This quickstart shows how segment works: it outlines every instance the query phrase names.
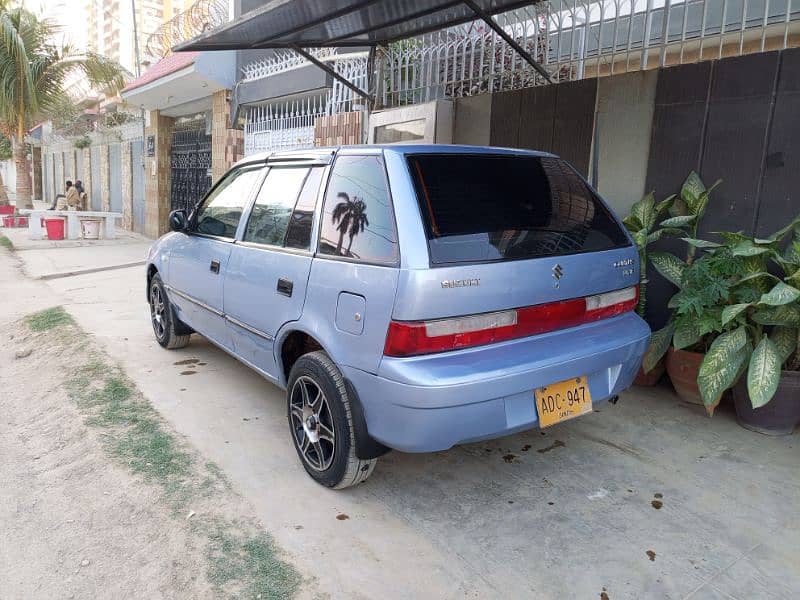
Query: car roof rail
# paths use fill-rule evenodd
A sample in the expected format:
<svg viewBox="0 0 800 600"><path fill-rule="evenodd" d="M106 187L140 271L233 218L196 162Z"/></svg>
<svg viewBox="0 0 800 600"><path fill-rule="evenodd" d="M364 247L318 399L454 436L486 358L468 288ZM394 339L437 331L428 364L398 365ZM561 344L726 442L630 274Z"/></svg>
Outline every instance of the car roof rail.
<svg viewBox="0 0 800 600"><path fill-rule="evenodd" d="M266 160L267 164L319 164L326 165L331 163L333 158L334 150L327 150L323 152L279 153L270 155Z"/></svg>

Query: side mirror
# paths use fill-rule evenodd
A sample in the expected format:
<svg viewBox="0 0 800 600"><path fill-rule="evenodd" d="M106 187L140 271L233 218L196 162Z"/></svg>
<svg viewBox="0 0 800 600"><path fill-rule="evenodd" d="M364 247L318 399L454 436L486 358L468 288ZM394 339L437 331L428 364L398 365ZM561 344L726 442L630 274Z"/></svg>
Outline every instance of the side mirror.
<svg viewBox="0 0 800 600"><path fill-rule="evenodd" d="M184 210L172 210L169 215L169 226L172 231L185 231L187 227L188 223L186 214Z"/></svg>

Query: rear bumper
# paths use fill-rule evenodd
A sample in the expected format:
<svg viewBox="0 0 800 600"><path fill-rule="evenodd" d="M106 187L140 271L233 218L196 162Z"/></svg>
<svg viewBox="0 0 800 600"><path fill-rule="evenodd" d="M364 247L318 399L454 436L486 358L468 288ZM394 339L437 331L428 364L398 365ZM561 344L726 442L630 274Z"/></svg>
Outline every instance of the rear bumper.
<svg viewBox="0 0 800 600"><path fill-rule="evenodd" d="M567 330L480 348L406 359L384 358L377 376L348 366L341 369L359 394L369 434L388 447L407 452L425 452L443 450L462 443L503 436L535 427L538 419L533 399L533 389L586 374L594 404L602 402L631 386L650 336L649 327L636 314L630 313L615 318Z"/></svg>

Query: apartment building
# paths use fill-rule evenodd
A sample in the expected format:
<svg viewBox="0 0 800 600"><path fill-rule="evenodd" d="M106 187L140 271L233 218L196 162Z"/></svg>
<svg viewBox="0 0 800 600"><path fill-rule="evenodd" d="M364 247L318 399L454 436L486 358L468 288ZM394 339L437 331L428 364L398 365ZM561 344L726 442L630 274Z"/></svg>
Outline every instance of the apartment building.
<svg viewBox="0 0 800 600"><path fill-rule="evenodd" d="M84 8L88 34L88 48L117 61L132 73L136 74L142 65L137 65L137 42L139 56L142 56L149 36L172 18L191 4L191 0L85 0Z"/></svg>

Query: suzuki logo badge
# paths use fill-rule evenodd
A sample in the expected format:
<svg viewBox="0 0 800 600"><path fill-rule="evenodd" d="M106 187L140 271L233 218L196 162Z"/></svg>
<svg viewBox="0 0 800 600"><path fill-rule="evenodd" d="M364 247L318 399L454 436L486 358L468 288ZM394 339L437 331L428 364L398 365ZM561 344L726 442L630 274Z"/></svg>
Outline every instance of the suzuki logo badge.
<svg viewBox="0 0 800 600"><path fill-rule="evenodd" d="M563 275L563 269L560 264L556 264L552 269L553 275L555 282L554 284L555 288L559 288L559 282Z"/></svg>

